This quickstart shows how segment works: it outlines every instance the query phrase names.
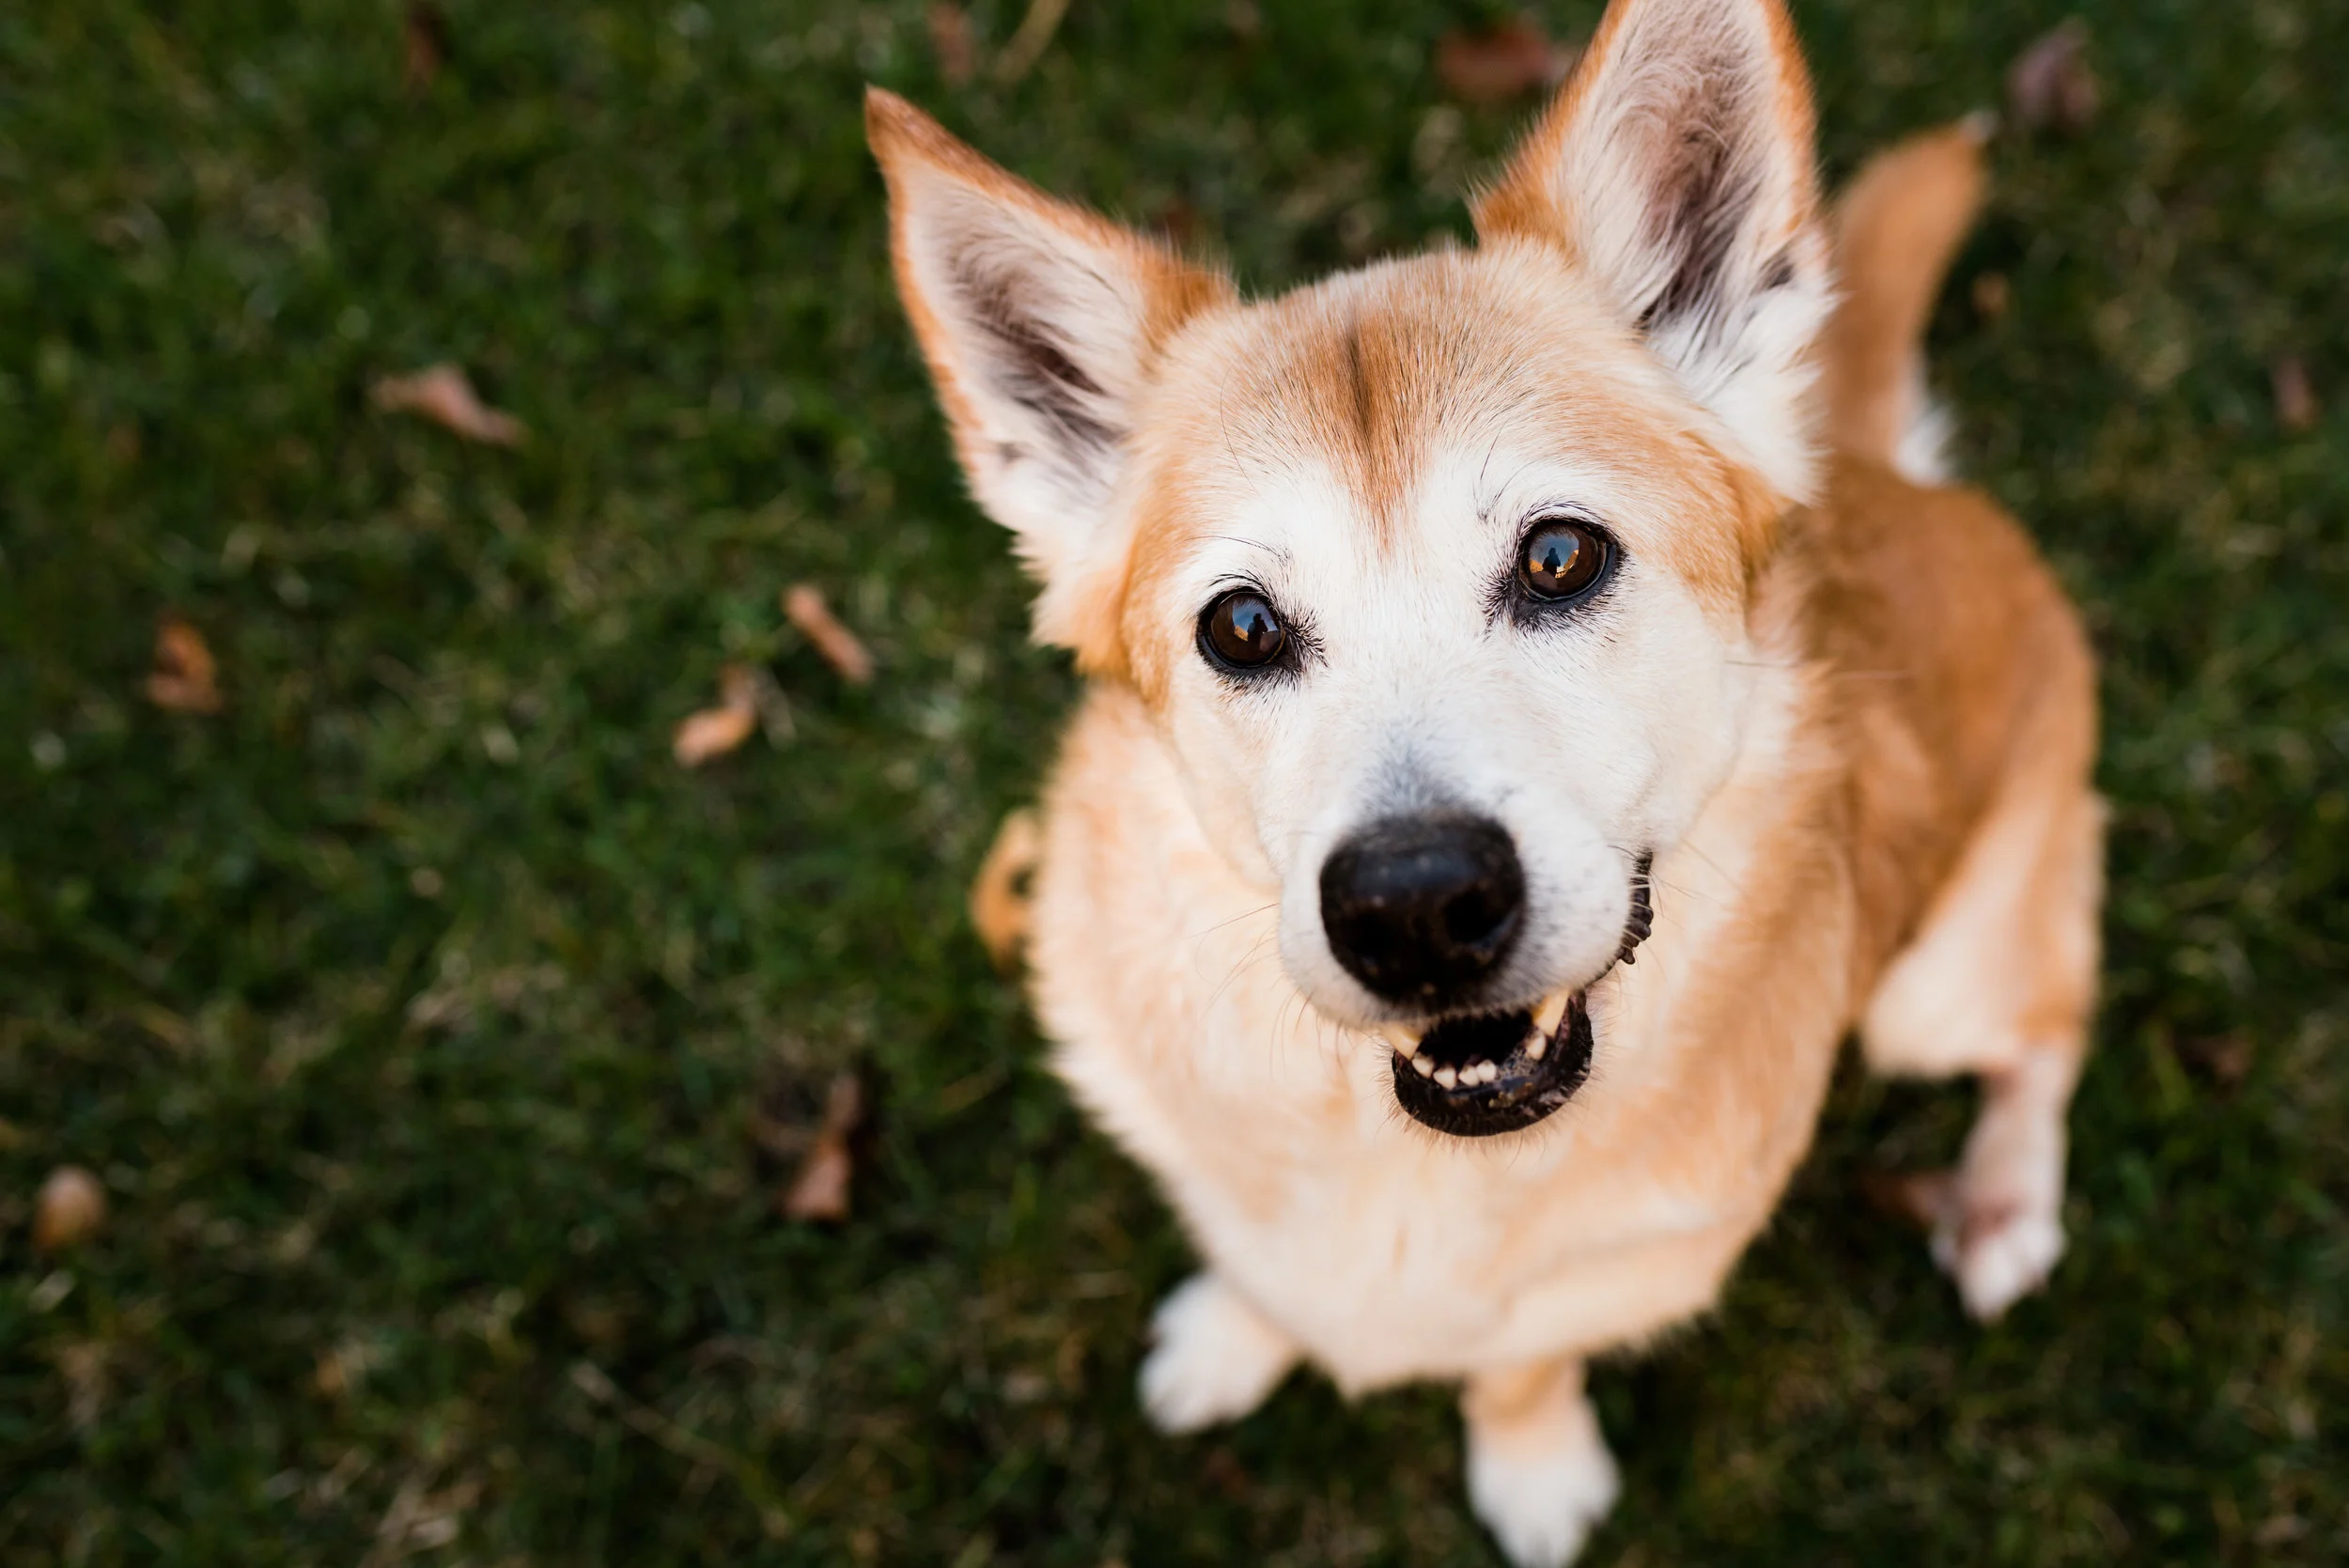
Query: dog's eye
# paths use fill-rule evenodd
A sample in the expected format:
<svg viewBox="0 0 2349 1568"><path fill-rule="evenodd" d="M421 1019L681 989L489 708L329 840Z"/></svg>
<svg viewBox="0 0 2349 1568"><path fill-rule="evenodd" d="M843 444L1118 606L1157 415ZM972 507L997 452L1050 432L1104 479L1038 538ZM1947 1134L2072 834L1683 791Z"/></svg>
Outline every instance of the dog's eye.
<svg viewBox="0 0 2349 1568"><path fill-rule="evenodd" d="M1230 669L1246 670L1266 666L1279 658L1288 644L1288 635L1268 600L1259 592L1245 588L1227 592L1212 602L1203 614L1200 636L1203 644L1212 659Z"/></svg>
<svg viewBox="0 0 2349 1568"><path fill-rule="evenodd" d="M1570 520L1555 519L1538 522L1526 536L1518 569L1519 581L1533 598L1548 601L1571 599L1586 594L1599 582L1609 563L1610 548L1605 536L1590 526Z"/></svg>

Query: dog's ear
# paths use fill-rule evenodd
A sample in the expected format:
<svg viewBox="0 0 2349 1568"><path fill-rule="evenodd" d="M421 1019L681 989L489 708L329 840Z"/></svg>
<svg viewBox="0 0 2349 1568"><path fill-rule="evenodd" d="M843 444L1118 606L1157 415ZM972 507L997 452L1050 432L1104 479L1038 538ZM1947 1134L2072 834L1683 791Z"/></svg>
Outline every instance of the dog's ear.
<svg viewBox="0 0 2349 1568"><path fill-rule="evenodd" d="M1105 537L1105 513L1119 477L1137 404L1151 385L1159 352L1182 322L1233 294L1227 281L1106 220L1055 200L988 161L902 99L875 87L866 96L866 132L890 191L894 266L900 291L947 413L966 474L982 507L1015 534L1020 552L1045 583L1038 630L1054 641L1081 644L1084 633L1054 611L1119 552L1119 541Z"/></svg>
<svg viewBox="0 0 2349 1568"><path fill-rule="evenodd" d="M1500 180L1474 207L1479 235L1532 237L1563 247L1597 282L1621 316L1720 421L1744 458L1789 499L1809 496L1814 473L1812 346L1831 304L1829 248L1819 216L1811 93L1792 27L1780 0L1614 0L1580 63Z"/></svg>

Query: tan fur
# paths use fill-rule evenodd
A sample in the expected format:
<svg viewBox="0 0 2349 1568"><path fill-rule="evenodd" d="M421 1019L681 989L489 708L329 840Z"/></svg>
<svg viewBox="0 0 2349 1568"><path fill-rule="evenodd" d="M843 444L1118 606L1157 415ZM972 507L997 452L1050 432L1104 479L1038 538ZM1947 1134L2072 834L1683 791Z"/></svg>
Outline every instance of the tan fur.
<svg viewBox="0 0 2349 1568"><path fill-rule="evenodd" d="M1244 1412L1302 1358L1354 1392L1418 1376L1465 1379L1472 1495L1519 1563L1562 1563L1613 1497L1613 1471L1580 1389L1583 1358L1646 1339L1708 1308L1808 1148L1840 1040L1857 1026L1880 1070L1986 1075L1985 1110L1963 1164L1936 1198L1937 1252L1982 1316L2035 1284L2060 1248L2064 1108L2077 1074L2093 986L2101 808L2088 786L2095 738L2092 661L2075 613L2018 527L1979 492L1913 484L1890 467L1933 284L1978 195L1978 138L1954 131L1910 145L1860 177L1841 220L1843 303L1821 337L1830 446L1810 505L1765 474L1752 431L1674 379L1577 248L1579 217L1554 172L1623 82L1625 39L1692 18L1766 39L1770 124L1803 159L1780 169L1787 225L1753 243L1825 250L1809 187L1810 97L1783 11L1771 0L1618 0L1576 77L1477 214L1481 245L1383 265L1258 303L1011 180L896 101L876 95L875 143L896 201L900 280L966 457L980 418L958 401L957 353L905 253L906 208L933 172L1050 223L1151 290L1150 376L1101 525L1113 571L1083 567L1078 600L1039 624L1094 675L1046 789L1028 934L1033 996L1060 1072L1087 1109L1160 1180L1211 1267L1167 1302L1143 1386L1154 1418L1177 1430ZM1387 1047L1306 998L1281 948L1283 884L1248 798L1206 774L1216 708L1191 644L1204 552L1228 546L1259 493L1346 519L1339 567L1409 579L1462 547L1426 519L1442 485L1486 486L1477 453L1589 453L1625 550L1726 649L1735 741L1656 862L1654 935L1585 992L1600 1044L1588 1082L1547 1123L1482 1142L1428 1133L1396 1110ZM1007 830L973 898L993 946L1019 926L1004 867L1025 856Z"/></svg>
<svg viewBox="0 0 2349 1568"><path fill-rule="evenodd" d="M1944 272L1979 210L1983 183L1980 155L1985 126L1973 118L1907 141L1872 160L1839 203L1836 229L1837 270L1846 280L1863 280L1831 319L1822 343L1822 385L1829 440L1839 452L1890 465L1904 434L1919 415L1922 383L1921 340Z"/></svg>
<svg viewBox="0 0 2349 1568"><path fill-rule="evenodd" d="M997 968L1008 971L1018 967L1027 943L1033 913L1026 882L1033 874L1041 849L1041 835L1034 812L1020 809L1006 815L973 881L969 899L972 922Z"/></svg>

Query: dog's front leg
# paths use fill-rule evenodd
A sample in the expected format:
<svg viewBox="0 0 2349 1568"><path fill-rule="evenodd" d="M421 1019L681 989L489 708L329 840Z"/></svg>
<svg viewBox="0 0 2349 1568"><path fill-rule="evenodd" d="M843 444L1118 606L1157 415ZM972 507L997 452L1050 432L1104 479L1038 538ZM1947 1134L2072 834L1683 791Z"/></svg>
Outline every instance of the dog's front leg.
<svg viewBox="0 0 2349 1568"><path fill-rule="evenodd" d="M1150 1420L1163 1432L1185 1433L1243 1416L1254 1408L1300 1358L1297 1343L1212 1272L1201 1272L1183 1283L1161 1303L1152 1322L1153 1349L1144 1360L1140 1376L1141 1396Z"/></svg>
<svg viewBox="0 0 2349 1568"><path fill-rule="evenodd" d="M1476 1513L1517 1568L1561 1568L1577 1555L1590 1531L1610 1509L1619 1492L1618 1473L1584 1389L1584 1366L1579 1358L1562 1358L1471 1376L1463 1392L1462 1406L1467 1431L1469 1491Z"/></svg>

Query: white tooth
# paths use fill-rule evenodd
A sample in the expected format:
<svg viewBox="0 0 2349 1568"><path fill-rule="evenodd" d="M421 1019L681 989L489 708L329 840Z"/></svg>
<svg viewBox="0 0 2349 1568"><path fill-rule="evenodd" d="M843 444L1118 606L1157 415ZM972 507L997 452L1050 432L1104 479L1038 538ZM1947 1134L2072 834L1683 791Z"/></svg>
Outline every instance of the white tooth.
<svg viewBox="0 0 2349 1568"><path fill-rule="evenodd" d="M1524 1049L1529 1060L1537 1063L1544 1059L1549 1041L1549 1034L1536 1032L1527 1043Z"/></svg>
<svg viewBox="0 0 2349 1568"><path fill-rule="evenodd" d="M1479 1071L1480 1082L1487 1084L1496 1081L1501 1073L1497 1063L1488 1060L1480 1064Z"/></svg>
<svg viewBox="0 0 2349 1568"><path fill-rule="evenodd" d="M1545 1039L1555 1033L1572 996L1572 991L1561 990L1544 999L1533 1014L1533 1023L1536 1032Z"/></svg>
<svg viewBox="0 0 2349 1568"><path fill-rule="evenodd" d="M1447 1090L1455 1088L1458 1081L1458 1075L1454 1068L1447 1065L1436 1069L1433 1076L1438 1084Z"/></svg>
<svg viewBox="0 0 2349 1568"><path fill-rule="evenodd" d="M1423 1078L1432 1076L1435 1070L1432 1059L1419 1056L1412 1056L1408 1058L1418 1074Z"/></svg>
<svg viewBox="0 0 2349 1568"><path fill-rule="evenodd" d="M1380 1026L1378 1032L1387 1039L1396 1053L1409 1059L1416 1057L1422 1032L1400 1023L1390 1023Z"/></svg>

